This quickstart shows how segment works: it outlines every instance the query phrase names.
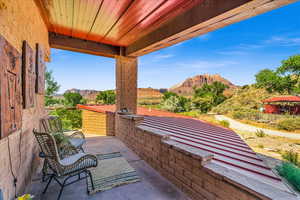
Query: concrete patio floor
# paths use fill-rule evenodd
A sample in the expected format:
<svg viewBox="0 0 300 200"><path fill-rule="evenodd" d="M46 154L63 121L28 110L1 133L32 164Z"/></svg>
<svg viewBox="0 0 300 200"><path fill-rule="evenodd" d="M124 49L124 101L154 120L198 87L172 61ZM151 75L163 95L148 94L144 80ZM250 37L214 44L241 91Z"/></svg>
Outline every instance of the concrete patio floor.
<svg viewBox="0 0 300 200"><path fill-rule="evenodd" d="M190 199L175 186L159 174L144 161L140 159L137 155L124 145L121 141L114 137L93 136L89 135L87 138L87 143L85 147L86 152L95 154L100 153L110 153L119 151L127 160L133 168L135 168L142 181L135 183L121 186L102 192L97 193L89 196L86 191L86 180L81 181L66 187L62 193L61 200L72 200L76 199L81 200L92 200L96 199L111 200L188 200ZM60 186L54 182L50 185L46 194L42 194L42 191L46 184L41 182L40 176L37 176L34 180L28 192L35 195L34 199L51 200L55 200L59 192Z"/></svg>

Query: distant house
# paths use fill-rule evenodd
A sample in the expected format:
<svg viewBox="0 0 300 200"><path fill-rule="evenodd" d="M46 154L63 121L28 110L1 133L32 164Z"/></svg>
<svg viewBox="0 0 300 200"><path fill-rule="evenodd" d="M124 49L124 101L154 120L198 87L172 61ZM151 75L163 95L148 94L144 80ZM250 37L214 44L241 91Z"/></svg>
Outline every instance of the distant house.
<svg viewBox="0 0 300 200"><path fill-rule="evenodd" d="M288 113L294 115L300 115L300 96L280 96L276 97L273 97L263 100L264 106L264 111L265 113L276 114L281 114Z"/></svg>

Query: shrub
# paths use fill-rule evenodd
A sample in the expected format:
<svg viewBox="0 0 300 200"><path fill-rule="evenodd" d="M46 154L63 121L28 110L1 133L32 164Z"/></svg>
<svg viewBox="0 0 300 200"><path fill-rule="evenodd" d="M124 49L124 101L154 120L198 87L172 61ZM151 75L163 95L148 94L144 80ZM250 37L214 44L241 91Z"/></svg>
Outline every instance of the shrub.
<svg viewBox="0 0 300 200"><path fill-rule="evenodd" d="M229 121L225 120L222 120L218 123L222 126L228 128L230 127L230 125Z"/></svg>
<svg viewBox="0 0 300 200"><path fill-rule="evenodd" d="M282 158L294 164L295 165L299 166L300 165L299 162L298 153L293 151L294 150L289 150L291 151L286 151L282 154Z"/></svg>
<svg viewBox="0 0 300 200"><path fill-rule="evenodd" d="M262 148L263 150L264 146L263 144L262 144L258 144L258 148Z"/></svg>
<svg viewBox="0 0 300 200"><path fill-rule="evenodd" d="M244 119L245 117L245 113L241 111L235 111L234 113L233 111L232 117L235 119Z"/></svg>
<svg viewBox="0 0 300 200"><path fill-rule="evenodd" d="M264 131L260 129L258 131L257 129L255 133L257 137L265 137L266 135Z"/></svg>
<svg viewBox="0 0 300 200"><path fill-rule="evenodd" d="M278 128L284 130L290 131L294 131L298 129L300 129L300 120L296 118L289 118L287 119L282 119L277 121L277 123L276 123Z"/></svg>
<svg viewBox="0 0 300 200"><path fill-rule="evenodd" d="M193 111L186 112L182 112L181 114L187 116L194 117L195 118L199 117L200 114L199 113L197 110L193 110Z"/></svg>
<svg viewBox="0 0 300 200"><path fill-rule="evenodd" d="M283 164L279 166L276 168L279 174L287 180L290 184L294 186L294 188L298 191L300 191L300 168L290 163L283 163Z"/></svg>
<svg viewBox="0 0 300 200"><path fill-rule="evenodd" d="M62 121L62 124L64 129L78 129L82 127L82 120L81 111L79 110L72 110L65 108L58 108L53 111L50 112L51 116L52 115L58 116Z"/></svg>

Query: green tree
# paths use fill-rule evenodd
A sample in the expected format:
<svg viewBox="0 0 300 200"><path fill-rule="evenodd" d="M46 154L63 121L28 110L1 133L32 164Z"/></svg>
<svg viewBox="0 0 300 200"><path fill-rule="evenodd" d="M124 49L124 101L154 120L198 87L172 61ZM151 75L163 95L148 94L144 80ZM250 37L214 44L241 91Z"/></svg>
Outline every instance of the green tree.
<svg viewBox="0 0 300 200"><path fill-rule="evenodd" d="M60 85L54 80L53 76L52 71L50 71L46 70L45 75L45 105L48 106L49 106L60 103L59 102L59 100L53 98L53 97L58 91L60 87Z"/></svg>
<svg viewBox="0 0 300 200"><path fill-rule="evenodd" d="M81 110L77 110L77 109L72 110L67 108L58 108L50 112L51 115L59 116L58 117L62 120L62 124L64 129L69 130L80 129L82 126L82 119Z"/></svg>
<svg viewBox="0 0 300 200"><path fill-rule="evenodd" d="M212 107L219 105L221 103L226 100L226 98L223 93L228 87L228 86L220 82L215 81L211 84L205 84L200 88L194 89L194 94L193 99L192 101L195 109L199 109L201 112L205 113L212 109Z"/></svg>
<svg viewBox="0 0 300 200"><path fill-rule="evenodd" d="M284 76L279 74L277 71L275 71L268 69L264 69L255 75L256 79L256 86L259 88L264 88L270 93L275 92L282 93L280 94L286 93L291 94L295 89L295 85L297 81L294 79L289 75Z"/></svg>
<svg viewBox="0 0 300 200"><path fill-rule="evenodd" d="M74 92L75 93L71 92L66 92L68 93L64 93L64 102L66 106L73 106L73 107L77 105L77 104L81 104L85 103L85 101L82 96L81 94Z"/></svg>
<svg viewBox="0 0 300 200"><path fill-rule="evenodd" d="M300 78L300 54L296 54L296 55L291 56L287 59L282 61L282 65L277 69L278 72L282 74L288 74L297 76L297 78Z"/></svg>
<svg viewBox="0 0 300 200"><path fill-rule="evenodd" d="M291 56L287 59L282 61L282 64L277 70L278 73L284 75L285 77L289 77L293 82L294 86L293 91L295 93L300 93L300 54L296 54L296 55Z"/></svg>
<svg viewBox="0 0 300 200"><path fill-rule="evenodd" d="M181 112L190 111L191 109L191 104L189 99L182 96L175 95L171 95L169 98L165 99L162 103L162 108L172 112Z"/></svg>
<svg viewBox="0 0 300 200"><path fill-rule="evenodd" d="M164 92L163 94L163 98L162 96L163 101L164 101L173 96L177 96L178 98L178 95L176 93L167 91L168 92Z"/></svg>
<svg viewBox="0 0 300 200"><path fill-rule="evenodd" d="M116 99L116 95L114 90L105 90L107 91L102 91L97 95L96 100L97 103L108 104L115 104Z"/></svg>

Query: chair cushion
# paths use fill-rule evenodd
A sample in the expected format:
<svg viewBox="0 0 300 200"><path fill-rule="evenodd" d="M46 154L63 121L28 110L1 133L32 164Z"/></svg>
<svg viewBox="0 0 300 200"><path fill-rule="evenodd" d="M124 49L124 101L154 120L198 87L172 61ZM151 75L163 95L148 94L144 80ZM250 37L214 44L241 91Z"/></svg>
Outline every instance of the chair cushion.
<svg viewBox="0 0 300 200"><path fill-rule="evenodd" d="M65 158L61 160L60 159L60 164L63 165L70 165L74 163L82 157L86 155L85 153L78 153L76 154L75 154L71 156Z"/></svg>
<svg viewBox="0 0 300 200"><path fill-rule="evenodd" d="M71 144L72 145L76 148L78 148L82 146L85 142L85 140L80 138L70 138L69 141Z"/></svg>

